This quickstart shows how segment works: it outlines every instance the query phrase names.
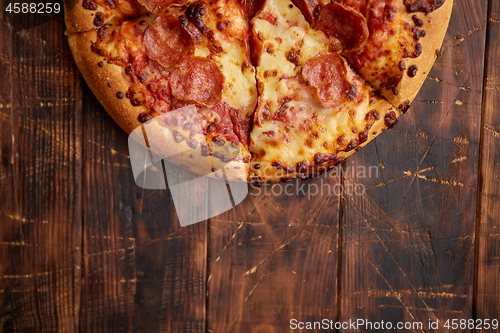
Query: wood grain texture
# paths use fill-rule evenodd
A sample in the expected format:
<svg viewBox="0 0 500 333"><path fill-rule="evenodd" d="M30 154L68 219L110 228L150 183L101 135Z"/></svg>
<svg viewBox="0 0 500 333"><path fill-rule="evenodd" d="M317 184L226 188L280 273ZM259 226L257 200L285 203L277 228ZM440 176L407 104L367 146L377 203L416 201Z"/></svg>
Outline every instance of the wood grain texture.
<svg viewBox="0 0 500 333"><path fill-rule="evenodd" d="M329 317L335 319L337 308L337 257L339 202L339 195L332 194L335 184L340 184L338 175L306 181L250 189L250 194L245 201L234 209L211 220L209 230L210 237L208 295L208 332L284 332L293 318L300 320L319 320Z"/></svg>
<svg viewBox="0 0 500 333"><path fill-rule="evenodd" d="M394 129L383 134L376 141L348 160L348 165L354 167L379 166L380 177L364 177L357 174L347 175L346 179L367 186L366 195L345 197L342 249L341 320L360 318L398 322L422 322L427 325L428 320L439 320L443 325L447 319L456 318L470 319L472 315L474 264L474 241L481 114L482 86L487 6L487 0L456 0L448 32L442 49L433 69L411 108Z"/></svg>
<svg viewBox="0 0 500 333"><path fill-rule="evenodd" d="M480 210L478 216L479 229L478 236L478 268L476 298L476 318L482 319L487 318L498 318L500 313L499 303L500 295L500 248L499 236L500 224L500 190L498 185L500 181L499 169L500 161L500 115L499 111L500 101L500 69L498 62L500 55L500 1L490 1L490 14L488 18L487 59L485 77L484 103L481 151L480 186Z"/></svg>
<svg viewBox="0 0 500 333"><path fill-rule="evenodd" d="M81 325L80 332L205 332L206 224L202 223L183 228L179 227L173 203L168 190L145 190L135 184L131 168L126 135L106 113L86 86L84 92L84 136L83 140L84 154L83 205L84 245Z"/></svg>
<svg viewBox="0 0 500 333"><path fill-rule="evenodd" d="M343 168L345 175L252 189L247 199L234 209L205 222L180 229L169 190L144 190L136 185L131 172L126 134L117 127L82 81L69 52L60 15L54 19L38 16L31 23L18 16L14 24L3 10L6 1L0 0L0 211L0 332L287 332L291 320L308 321L365 318L374 321L422 321L453 318L498 318L500 301L499 223L500 104L500 3L496 0L456 0L451 24L441 54L409 113L401 118L400 124L348 159ZM365 194L348 193L356 183ZM346 190L341 198L335 190L340 183Z"/></svg>
<svg viewBox="0 0 500 333"><path fill-rule="evenodd" d="M0 332L75 332L78 328L80 280L80 238L81 234L80 215L81 147L81 87L79 81L74 80L77 72L66 42L62 37L64 29L62 20L36 21L37 17L28 15L19 20L32 20L30 29L16 29L3 12L0 24L0 129L1 162L0 169Z"/></svg>

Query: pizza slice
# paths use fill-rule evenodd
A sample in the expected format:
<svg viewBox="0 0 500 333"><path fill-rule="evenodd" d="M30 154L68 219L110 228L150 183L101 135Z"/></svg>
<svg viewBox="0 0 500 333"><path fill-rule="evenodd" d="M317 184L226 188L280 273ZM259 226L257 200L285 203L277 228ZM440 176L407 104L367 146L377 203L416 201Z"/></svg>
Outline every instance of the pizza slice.
<svg viewBox="0 0 500 333"><path fill-rule="evenodd" d="M164 13L146 15L115 25L101 27L94 31L69 35L69 43L78 66L93 92L116 122L128 133L160 115L191 105L196 107L202 131L196 131L191 120L184 117L165 117L165 121L152 123L147 134L150 147L156 147L155 155L163 156L175 156L173 163L186 166L189 170L204 174L206 170L198 170L198 165L207 165L203 160L210 159L212 168L219 169L222 165L233 161L241 171L239 178L245 181L250 157L248 146L249 134L257 98L254 68L251 64L248 43L249 26L238 3L197 1L184 6L170 8ZM223 174L215 174L222 178Z"/></svg>
<svg viewBox="0 0 500 333"><path fill-rule="evenodd" d="M314 28L340 40L343 46L342 52L347 58L349 62L374 88L378 90L396 107L405 112L423 84L434 62L445 35L451 14L453 0L337 0L333 2L326 0L297 0L298 4L307 13Z"/></svg>
<svg viewBox="0 0 500 333"><path fill-rule="evenodd" d="M262 9L252 20L252 59L256 65L259 96L250 139L250 150L253 156L249 179L256 182L267 181L284 181L297 176L304 178L316 175L337 164L371 140L384 129L395 125L399 113L385 100L366 84L364 79L354 71L340 54L342 47L338 38L329 37L322 32L311 29L300 10L288 0L267 0Z"/></svg>

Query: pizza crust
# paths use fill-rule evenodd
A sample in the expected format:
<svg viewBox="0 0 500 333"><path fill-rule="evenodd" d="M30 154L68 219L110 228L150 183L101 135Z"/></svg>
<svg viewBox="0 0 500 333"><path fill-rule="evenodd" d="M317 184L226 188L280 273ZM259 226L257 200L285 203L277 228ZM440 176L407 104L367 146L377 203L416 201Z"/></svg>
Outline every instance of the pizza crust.
<svg viewBox="0 0 500 333"><path fill-rule="evenodd" d="M129 134L141 124L138 120L138 114L145 112L149 112L149 109L142 105L136 107L131 105L129 100L125 97L119 99L118 94L121 93L125 95L131 84L129 77L125 75L123 67L116 65L107 63L105 58L91 51L91 44L97 40L97 32L93 30L88 32L72 34L68 38L69 45L74 57L76 63L89 87L102 105L120 127ZM102 67L98 66L100 62L104 65Z"/></svg>
<svg viewBox="0 0 500 333"><path fill-rule="evenodd" d="M453 0L446 0L442 7L428 14L420 12L416 13L410 13L406 12L401 16L405 21L413 25L412 17L415 15L424 22L422 29L426 31L426 35L418 40L422 46L422 54L416 58L405 58L406 68L402 79L397 87L398 91L398 95L394 95L392 90L383 89L382 93L393 106L406 112L409 105L414 99L424 82L432 67L443 42L448 26L453 6ZM418 67L416 76L412 77L408 76L408 69L414 65Z"/></svg>
<svg viewBox="0 0 500 333"><path fill-rule="evenodd" d="M84 32L96 29L102 26L121 22L131 18L146 14L145 8L129 0L122 0L114 2L110 0L110 3L114 4L114 7L105 7L96 0L65 0L64 3L65 15L66 33L69 34L80 32Z"/></svg>
<svg viewBox="0 0 500 333"><path fill-rule="evenodd" d="M65 15L66 32L70 34L74 33L79 32L89 31L95 28L93 22L95 17L95 13L99 10L102 11L105 9L98 5L96 10L88 10L83 7L83 0L79 0L76 4L71 1L64 1Z"/></svg>

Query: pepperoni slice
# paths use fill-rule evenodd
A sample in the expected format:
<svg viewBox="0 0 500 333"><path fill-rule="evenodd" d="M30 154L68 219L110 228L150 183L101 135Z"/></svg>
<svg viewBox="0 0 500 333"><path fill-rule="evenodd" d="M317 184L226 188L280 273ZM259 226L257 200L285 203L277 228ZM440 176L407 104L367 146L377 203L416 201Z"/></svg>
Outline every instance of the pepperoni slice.
<svg viewBox="0 0 500 333"><path fill-rule="evenodd" d="M344 61L337 53L322 53L307 61L302 68L302 75L311 88L316 94L323 106L329 108L333 108L338 106L347 100L352 90L352 86L347 79L347 69Z"/></svg>
<svg viewBox="0 0 500 333"><path fill-rule="evenodd" d="M154 13L158 13L166 9L172 5L183 5L188 2L186 1L188 0L138 0L139 3L147 9L147 11Z"/></svg>
<svg viewBox="0 0 500 333"><path fill-rule="evenodd" d="M224 77L218 66L212 61L208 59L197 57L193 57L189 62L175 69L172 74L170 80L172 93L177 99L195 103L207 107L212 107L220 103L221 99L224 82Z"/></svg>
<svg viewBox="0 0 500 333"><path fill-rule="evenodd" d="M243 7L249 20L252 19L263 6L265 1L263 0L243 0Z"/></svg>
<svg viewBox="0 0 500 333"><path fill-rule="evenodd" d="M323 31L328 35L339 39L342 44L344 51L350 52L353 51L355 52L361 50L367 41L369 34L368 26L365 17L355 10L347 7L337 2L332 2L321 8L316 21L315 28Z"/></svg>
<svg viewBox="0 0 500 333"><path fill-rule="evenodd" d="M166 67L173 67L179 63L182 60L194 53L195 46L191 36L184 28L179 20L171 16L158 16L153 22L145 31L144 36L144 45L149 57Z"/></svg>

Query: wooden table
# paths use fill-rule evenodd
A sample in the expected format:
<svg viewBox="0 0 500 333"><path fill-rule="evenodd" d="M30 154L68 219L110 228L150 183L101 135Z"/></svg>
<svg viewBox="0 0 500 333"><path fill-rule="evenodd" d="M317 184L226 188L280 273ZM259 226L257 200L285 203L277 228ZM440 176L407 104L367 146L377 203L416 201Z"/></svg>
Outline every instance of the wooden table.
<svg viewBox="0 0 500 333"><path fill-rule="evenodd" d="M4 10L8 2L1 1L0 32L0 147L0 332L290 332L290 321L351 320L423 322L423 331L429 331L427 322L438 320L442 329L447 319L500 318L500 111L500 0L456 0L450 27L436 64L412 107L397 126L348 159L343 168L352 170L372 166L379 172L368 177L355 171L294 185L294 189L327 183L364 186L364 195L322 193L308 199L307 195L280 195L277 190L266 195L253 188L245 201L234 209L209 220L183 228L179 226L169 190L144 190L134 184L126 137L105 112L82 80L65 41L62 16L33 18L38 24L21 27Z"/></svg>

